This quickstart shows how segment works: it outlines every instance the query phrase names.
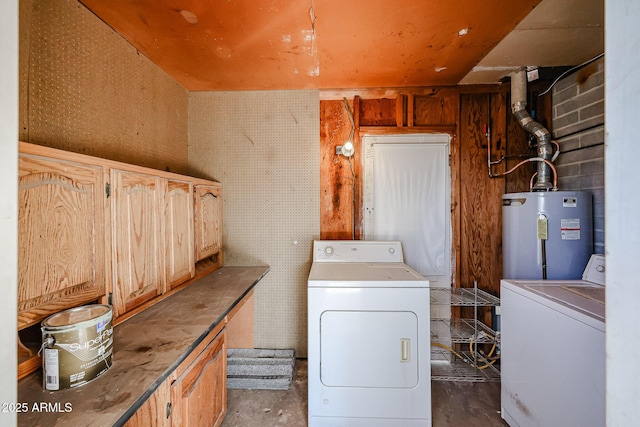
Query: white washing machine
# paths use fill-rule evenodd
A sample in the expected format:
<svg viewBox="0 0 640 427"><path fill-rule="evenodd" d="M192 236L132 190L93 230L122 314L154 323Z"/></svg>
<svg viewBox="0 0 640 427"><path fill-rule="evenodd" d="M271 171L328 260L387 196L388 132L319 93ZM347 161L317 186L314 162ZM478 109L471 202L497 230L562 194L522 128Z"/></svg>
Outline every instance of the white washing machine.
<svg viewBox="0 0 640 427"><path fill-rule="evenodd" d="M605 425L605 315L604 256L592 255L582 280L549 280L543 281L501 280L501 416L511 427L540 426L564 426L599 427Z"/></svg>
<svg viewBox="0 0 640 427"><path fill-rule="evenodd" d="M430 343L430 316L429 281L403 262L401 242L357 241L314 241L313 262L308 281L308 394L309 426L364 427L387 426L431 426Z"/></svg>

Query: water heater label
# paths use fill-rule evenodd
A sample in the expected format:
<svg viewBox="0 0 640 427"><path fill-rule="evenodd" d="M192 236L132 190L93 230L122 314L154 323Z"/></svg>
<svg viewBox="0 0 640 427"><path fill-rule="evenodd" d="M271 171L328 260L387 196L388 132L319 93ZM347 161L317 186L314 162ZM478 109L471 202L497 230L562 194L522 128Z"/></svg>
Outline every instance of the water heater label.
<svg viewBox="0 0 640 427"><path fill-rule="evenodd" d="M565 208L569 207L573 207L573 208L577 207L577 197L564 197L563 200L563 207Z"/></svg>
<svg viewBox="0 0 640 427"><path fill-rule="evenodd" d="M567 219L565 218L561 220L561 236L562 240L580 240L580 218L571 218Z"/></svg>

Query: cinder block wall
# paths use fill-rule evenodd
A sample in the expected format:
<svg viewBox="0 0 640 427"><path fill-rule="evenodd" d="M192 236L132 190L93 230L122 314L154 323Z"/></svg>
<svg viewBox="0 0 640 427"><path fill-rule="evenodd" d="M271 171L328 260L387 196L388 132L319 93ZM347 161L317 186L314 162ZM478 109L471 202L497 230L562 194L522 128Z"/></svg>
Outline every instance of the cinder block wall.
<svg viewBox="0 0 640 427"><path fill-rule="evenodd" d="M560 145L561 153L556 162L559 179L558 187L562 190L583 190L591 192L593 196L594 232L594 253L604 253L604 134L604 58L599 60L561 80L553 89L553 137Z"/></svg>

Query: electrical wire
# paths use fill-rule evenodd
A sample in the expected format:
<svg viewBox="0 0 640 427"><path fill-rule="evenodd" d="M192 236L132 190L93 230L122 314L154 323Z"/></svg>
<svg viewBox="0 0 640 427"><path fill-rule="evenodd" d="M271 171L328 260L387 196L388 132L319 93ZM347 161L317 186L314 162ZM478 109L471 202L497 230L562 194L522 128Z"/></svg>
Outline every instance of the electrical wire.
<svg viewBox="0 0 640 427"><path fill-rule="evenodd" d="M573 67L563 73L553 81L553 83L544 91L538 94L537 96L540 97L544 95L550 91L558 82L560 80L567 75L582 68L599 59L603 57L605 53L602 53L583 63Z"/></svg>
<svg viewBox="0 0 640 427"><path fill-rule="evenodd" d="M356 201L356 178L352 160L351 155L348 159L351 173L352 175L352 216L351 214L352 225L351 229L352 233L352 240L355 240L355 223Z"/></svg>
<svg viewBox="0 0 640 427"><path fill-rule="evenodd" d="M556 150L553 154L551 160L552 164L556 160L560 153L560 146L558 142L554 140L550 140L552 141L550 142L556 146Z"/></svg>
<svg viewBox="0 0 640 427"><path fill-rule="evenodd" d="M518 168L523 165L529 162L543 162L550 166L552 170L554 175L553 186L554 189L557 189L557 171L554 165L548 160L538 157L532 157L534 158L529 158L518 163L514 167L507 171L499 174L493 174L492 177L496 177L505 176L513 172Z"/></svg>
<svg viewBox="0 0 640 427"><path fill-rule="evenodd" d="M348 101L346 97L343 98L346 110L347 110L351 125L351 129L348 141L351 141L353 144L353 139L355 132L355 124L353 114L348 103Z"/></svg>
<svg viewBox="0 0 640 427"><path fill-rule="evenodd" d="M352 177L351 179L352 183L352 203L351 228L352 240L355 240L355 223L356 201L356 177L352 160L351 156L349 156L348 160ZM350 108L346 97L343 97L344 104L347 111L348 115L351 125L351 129L348 141L349 141L353 144L354 143L353 139L355 134L355 123L353 113Z"/></svg>

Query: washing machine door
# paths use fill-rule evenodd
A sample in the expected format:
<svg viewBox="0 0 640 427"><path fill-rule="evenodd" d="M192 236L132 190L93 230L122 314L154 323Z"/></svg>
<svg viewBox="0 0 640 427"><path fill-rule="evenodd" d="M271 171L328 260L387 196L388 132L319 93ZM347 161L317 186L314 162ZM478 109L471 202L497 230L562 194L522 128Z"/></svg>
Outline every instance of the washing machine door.
<svg viewBox="0 0 640 427"><path fill-rule="evenodd" d="M392 388L414 388L419 382L417 349L418 345L418 317L412 311L326 311L321 314L320 325L320 378L323 385L327 387Z"/></svg>

